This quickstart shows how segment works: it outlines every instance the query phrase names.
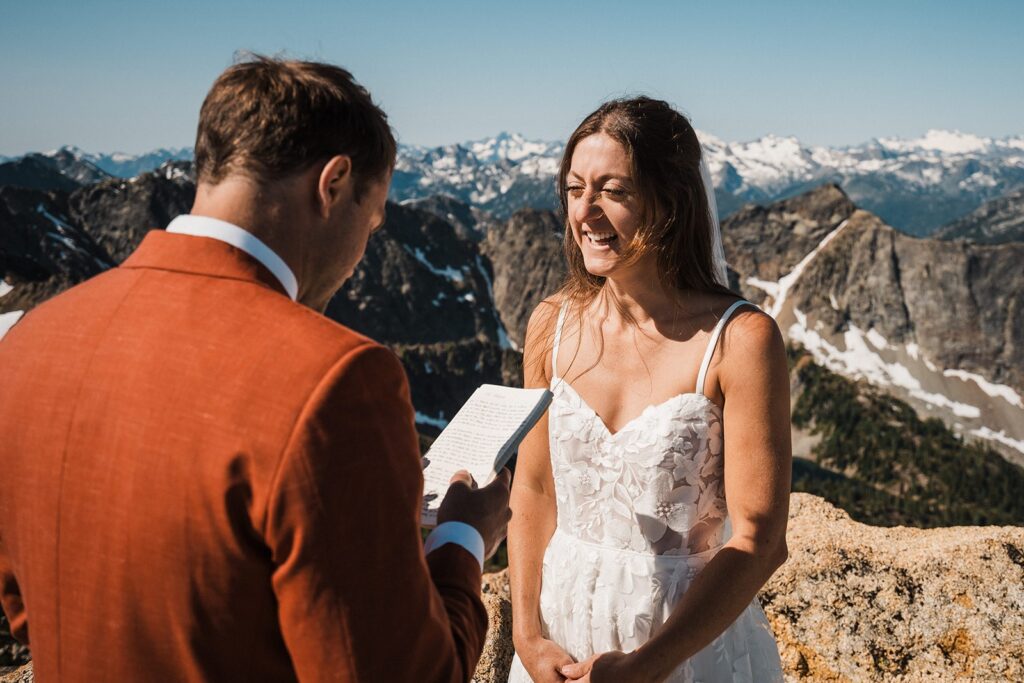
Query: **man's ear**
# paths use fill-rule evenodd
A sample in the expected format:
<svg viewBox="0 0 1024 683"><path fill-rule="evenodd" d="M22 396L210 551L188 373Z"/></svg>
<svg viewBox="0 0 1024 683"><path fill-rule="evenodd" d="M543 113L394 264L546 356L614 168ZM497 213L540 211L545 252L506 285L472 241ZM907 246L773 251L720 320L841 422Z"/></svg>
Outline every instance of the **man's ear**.
<svg viewBox="0 0 1024 683"><path fill-rule="evenodd" d="M325 219L329 217L331 211L340 201L345 200L353 196L353 179L351 159L348 155L337 155L330 158L322 168L318 181L317 190L318 206L321 217Z"/></svg>

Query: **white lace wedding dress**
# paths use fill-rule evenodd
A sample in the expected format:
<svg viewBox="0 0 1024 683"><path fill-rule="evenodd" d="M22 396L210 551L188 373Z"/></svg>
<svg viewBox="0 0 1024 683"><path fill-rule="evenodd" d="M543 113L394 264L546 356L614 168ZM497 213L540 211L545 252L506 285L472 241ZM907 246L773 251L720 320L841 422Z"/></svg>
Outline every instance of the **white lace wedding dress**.
<svg viewBox="0 0 1024 683"><path fill-rule="evenodd" d="M543 559L540 610L544 633L578 661L609 649L629 652L640 646L663 624L690 583L727 540L728 515L724 497L722 416L720 408L702 393L707 368L724 325L737 307L749 302L738 301L726 311L713 332L698 375L697 392L681 394L648 408L613 435L573 388L558 377L555 361L566 309L561 310L555 332L551 388L555 395L549 411L549 440L557 503L557 526ZM764 613L755 599L725 632L677 668L667 680L675 682L766 682L782 680L779 653ZM517 655L513 660L509 681L517 683L531 680Z"/></svg>

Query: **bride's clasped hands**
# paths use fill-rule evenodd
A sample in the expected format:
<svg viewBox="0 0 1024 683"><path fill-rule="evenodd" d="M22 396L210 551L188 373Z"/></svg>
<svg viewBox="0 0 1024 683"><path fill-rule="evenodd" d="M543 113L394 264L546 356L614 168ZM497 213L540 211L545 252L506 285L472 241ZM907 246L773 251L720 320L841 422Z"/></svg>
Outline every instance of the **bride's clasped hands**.
<svg viewBox="0 0 1024 683"><path fill-rule="evenodd" d="M561 667L561 672L567 681L579 681L583 683L649 683L658 679L644 672L643 667L636 660L635 652L628 654L618 651L613 651L595 655L581 662Z"/></svg>
<svg viewBox="0 0 1024 683"><path fill-rule="evenodd" d="M566 681L580 681L584 683L650 683L659 679L651 674L646 673L636 660L635 652L628 654L618 651L596 654L582 662L577 662L553 641L539 637L516 644L516 650L532 677L535 683L562 683Z"/></svg>

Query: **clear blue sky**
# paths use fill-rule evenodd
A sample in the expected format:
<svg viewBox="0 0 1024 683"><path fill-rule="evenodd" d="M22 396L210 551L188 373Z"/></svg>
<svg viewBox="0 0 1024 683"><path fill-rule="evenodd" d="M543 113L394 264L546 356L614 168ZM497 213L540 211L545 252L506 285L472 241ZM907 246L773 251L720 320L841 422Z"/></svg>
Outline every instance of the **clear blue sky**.
<svg viewBox="0 0 1024 683"><path fill-rule="evenodd" d="M348 67L386 109L402 142L432 145L478 138L506 130L541 139L563 139L586 113L608 97L640 91L667 99L690 114L696 126L728 140L747 140L769 133L798 136L805 143L842 145L884 136L916 136L933 127L993 136L1024 134L1024 1L706 2L605 2L601 0L525 2L302 2L193 2L2 0L0 7L0 154L11 155L73 143L87 150L140 152L161 146L191 146L199 107L209 85L240 49L331 61Z"/></svg>

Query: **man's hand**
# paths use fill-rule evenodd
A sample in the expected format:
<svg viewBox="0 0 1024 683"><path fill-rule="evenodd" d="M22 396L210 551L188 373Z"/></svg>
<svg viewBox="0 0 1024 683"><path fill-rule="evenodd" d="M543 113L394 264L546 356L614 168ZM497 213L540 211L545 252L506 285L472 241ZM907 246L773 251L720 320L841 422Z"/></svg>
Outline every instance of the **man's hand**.
<svg viewBox="0 0 1024 683"><path fill-rule="evenodd" d="M579 681L583 683L647 683L653 679L644 672L638 671L632 656L618 651L612 651L607 653L597 654L582 662L566 665L560 668L562 673L569 681Z"/></svg>
<svg viewBox="0 0 1024 683"><path fill-rule="evenodd" d="M439 508L437 519L438 525L450 521L462 522L473 526L482 536L486 550L485 557L491 557L507 534L507 526L512 514L508 505L510 493L511 472L504 467L493 482L481 489L477 487L470 474L463 470L453 475L450 486Z"/></svg>

